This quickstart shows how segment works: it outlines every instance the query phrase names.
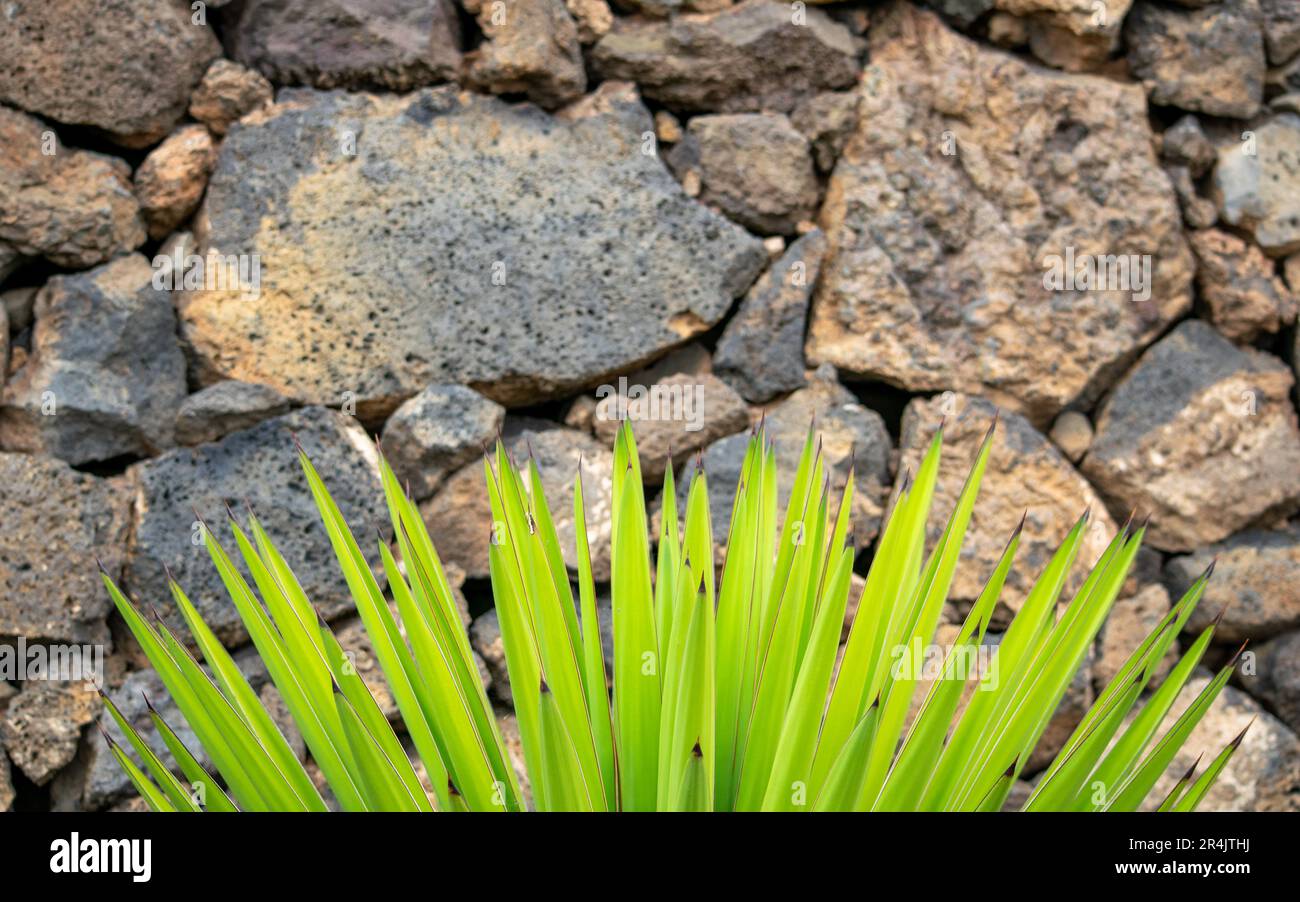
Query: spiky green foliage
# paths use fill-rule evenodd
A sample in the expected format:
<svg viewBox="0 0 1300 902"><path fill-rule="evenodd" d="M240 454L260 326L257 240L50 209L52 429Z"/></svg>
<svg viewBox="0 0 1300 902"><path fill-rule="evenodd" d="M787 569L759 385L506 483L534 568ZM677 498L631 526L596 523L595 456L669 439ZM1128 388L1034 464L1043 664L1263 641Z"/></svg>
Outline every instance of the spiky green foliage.
<svg viewBox="0 0 1300 902"><path fill-rule="evenodd" d="M670 468L654 560L637 449L630 427L617 435L612 484L613 674L605 672L581 478L573 499L577 531L576 597L535 460L518 469L501 444L483 462L492 515L490 573L533 804L539 810L999 810L1116 600L1142 539L1143 528L1123 527L1070 599L1062 598L1088 523L1085 513L1040 574L983 673L969 674L1020 543L1018 528L934 675L921 673L921 654L934 639L990 453L992 426L937 544L926 550L925 531L939 469L943 429L893 500L840 657L854 558L850 519L854 479L835 491L814 433L809 432L783 517L779 515L775 451L761 426L750 440L728 524L711 523L705 474L696 466L680 511ZM385 462L380 463L396 553L381 537L378 549L387 593L306 454L300 459L341 569L426 778L422 781L393 729L255 515L229 525L244 572L204 525L206 548L334 799L345 810L522 811L527 802L483 687L441 562L417 509ZM185 778L176 777L105 698L109 711L144 764L141 768L114 743L109 746L149 805L158 810L325 810L325 800L250 686L177 584L170 587L206 669L156 616L152 622L105 576L107 590L217 770L210 775L155 711L151 716ZM1141 804L1227 681L1231 663L1167 726L1174 702L1214 637L1215 624L1193 638L1172 672L1153 692L1145 691L1202 595L1208 573L1194 584L1123 665L1035 787L1025 810L1133 810ZM1185 774L1160 807L1193 810L1239 743L1240 736L1199 776ZM725 563L715 574L716 527L726 528Z"/></svg>

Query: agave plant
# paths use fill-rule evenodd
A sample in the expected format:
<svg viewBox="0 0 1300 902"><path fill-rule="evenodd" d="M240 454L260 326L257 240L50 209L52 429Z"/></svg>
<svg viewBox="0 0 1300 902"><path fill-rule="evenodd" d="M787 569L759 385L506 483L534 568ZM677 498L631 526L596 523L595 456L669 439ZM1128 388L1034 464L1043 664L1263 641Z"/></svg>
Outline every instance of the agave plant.
<svg viewBox="0 0 1300 902"><path fill-rule="evenodd" d="M490 572L531 796L537 810L1000 810L1119 593L1144 534L1127 523L1065 604L1061 599L1089 519L1081 516L1034 583L982 676L963 667L983 641L1021 538L1017 528L933 679L920 674L914 653L933 641L991 448L993 424L941 535L927 555L924 538L941 456L942 425L918 468L894 496L841 656L839 649L855 558L849 518L854 478L836 495L811 429L780 520L774 448L760 425L749 441L718 575L705 472L696 465L680 513L670 466L653 566L645 497L633 432L626 425L616 438L612 484L613 674L605 671L581 480L575 485L576 593L532 454L521 471L501 443L483 460L492 513ZM108 592L212 762L210 774L155 710L151 718L185 780L173 773L105 696L104 702L143 765L110 740L110 748L147 803L155 810L327 810L327 794L344 810L519 811L529 807L482 683L441 562L415 505L381 455L380 468L396 549L377 541L388 596L310 460L300 460L343 574L426 777L422 780L394 730L254 513L229 526L252 585L205 525L205 546L330 792L319 789L231 658L174 580L169 587L192 635L188 646L155 615L151 620L104 575ZM1133 652L1037 783L1024 810L1134 810L1142 803L1229 678L1230 662L1161 734L1176 698L1212 640L1217 623L1197 635L1159 686L1143 695L1203 593L1207 571ZM1239 736L1202 772L1183 775L1159 808L1194 810L1239 744Z"/></svg>

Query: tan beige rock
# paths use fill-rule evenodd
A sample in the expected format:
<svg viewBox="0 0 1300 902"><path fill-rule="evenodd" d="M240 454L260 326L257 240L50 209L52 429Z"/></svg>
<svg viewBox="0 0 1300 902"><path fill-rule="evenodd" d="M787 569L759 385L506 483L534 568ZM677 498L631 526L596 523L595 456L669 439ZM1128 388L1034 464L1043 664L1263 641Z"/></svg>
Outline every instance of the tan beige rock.
<svg viewBox="0 0 1300 902"><path fill-rule="evenodd" d="M978 393L1026 415L1043 429L1065 405L1096 399L1146 343L1189 308L1193 258L1182 236L1178 204L1153 155L1144 95L1135 87L1091 76L1049 72L954 34L932 14L897 4L872 29L872 65L864 72L862 124L847 146L830 181L820 220L831 246L811 315L807 347L809 363L832 362L842 373L921 391L947 389ZM1053 278L1073 262L1076 273L1096 262L1106 274L1104 291ZM1133 264L1127 279L1107 254ZM1139 276L1148 261L1150 280Z"/></svg>
<svg viewBox="0 0 1300 902"><path fill-rule="evenodd" d="M963 604L975 601L999 560L1013 532L1024 518L1018 554L993 617L999 627L1008 623L1055 550L1086 509L1092 513L1075 566L1061 598L1067 602L1114 535L1117 527L1092 489L1051 443L1018 414L1002 411L959 566L950 591L950 600ZM994 420L995 406L983 399L946 393L931 399L913 399L904 412L900 442L899 479L906 473L915 474L940 420L944 421L943 456L927 531L928 548L939 538L959 495L977 451Z"/></svg>
<svg viewBox="0 0 1300 902"><path fill-rule="evenodd" d="M216 163L216 149L208 129L200 124L180 128L149 154L136 172L134 180L135 191L152 238L162 238L171 232L195 211L206 187L207 179Z"/></svg>
<svg viewBox="0 0 1300 902"><path fill-rule="evenodd" d="M1256 246L1221 230L1210 229L1192 233L1190 239L1198 260L1197 282L1201 298L1208 304L1211 321L1221 333L1236 342L1250 343L1263 334L1274 334L1296 318L1296 301L1280 277L1276 275L1273 262Z"/></svg>
<svg viewBox="0 0 1300 902"><path fill-rule="evenodd" d="M129 167L122 160L63 146L55 132L36 119L0 106L0 239L25 256L43 256L61 267L86 268L143 244L146 234L137 201L131 192Z"/></svg>
<svg viewBox="0 0 1300 902"><path fill-rule="evenodd" d="M576 24L579 40L584 44L591 44L603 37L613 26L614 16L606 0L565 0L565 6Z"/></svg>
<svg viewBox="0 0 1300 902"><path fill-rule="evenodd" d="M1300 435L1290 398L1294 377L1286 364L1262 352L1237 348L1203 321L1187 320L1149 349L1109 396L1096 420L1097 435L1080 468L1115 511L1135 509L1151 517L1146 543L1164 551L1185 551L1222 539L1255 522L1282 516L1300 507Z"/></svg>
<svg viewBox="0 0 1300 902"><path fill-rule="evenodd" d="M582 95L587 83L577 27L562 0L505 0L501 2L479 2L478 22L485 39L483 44L467 56L467 72L470 82L481 89L500 94L522 93L543 107L554 109Z"/></svg>
<svg viewBox="0 0 1300 902"><path fill-rule="evenodd" d="M29 680L16 698L10 701L0 720L0 737L14 765L31 781L39 786L47 784L58 771L71 762L76 754L82 728L95 720L102 708L92 683L45 680Z"/></svg>
<svg viewBox="0 0 1300 902"><path fill-rule="evenodd" d="M168 133L184 113L190 94L211 61L221 55L221 45L203 17L197 21L190 4L171 0L61 0L57 3L25 2L7 4L4 11L5 26L0 31L0 58L7 62L0 70L0 101L66 124L92 126L131 147L147 146Z"/></svg>
<svg viewBox="0 0 1300 902"><path fill-rule="evenodd" d="M1091 423L1085 415L1076 411L1066 411L1056 418L1049 435L1053 442L1072 463L1076 463L1083 457L1091 443L1094 433Z"/></svg>
<svg viewBox="0 0 1300 902"><path fill-rule="evenodd" d="M190 99L189 111L191 116L206 125L214 134L224 135L232 124L247 114L271 103L273 98L273 90L269 81L261 74L229 60L219 58L209 67Z"/></svg>

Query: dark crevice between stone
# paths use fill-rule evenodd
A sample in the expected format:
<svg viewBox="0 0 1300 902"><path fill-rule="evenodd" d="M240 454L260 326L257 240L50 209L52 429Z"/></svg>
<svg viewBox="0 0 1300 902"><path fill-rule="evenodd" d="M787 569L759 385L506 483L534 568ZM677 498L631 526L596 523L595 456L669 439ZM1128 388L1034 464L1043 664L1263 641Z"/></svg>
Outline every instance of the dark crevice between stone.
<svg viewBox="0 0 1300 902"><path fill-rule="evenodd" d="M146 458L138 455L124 454L116 457L100 461L90 461L80 464L72 465L73 470L102 478L107 478L123 475L130 466Z"/></svg>
<svg viewBox="0 0 1300 902"><path fill-rule="evenodd" d="M10 776L14 791L14 799L12 807L12 813L49 811L51 806L50 795L51 785L38 786L29 780L23 772L11 760L9 764L10 770Z"/></svg>
<svg viewBox="0 0 1300 902"><path fill-rule="evenodd" d="M860 382L846 381L842 379L843 384L865 407L881 415L893 443L897 446L901 437L901 428L903 413L907 405L913 398L929 397L936 393L914 395L903 389L880 382Z"/></svg>

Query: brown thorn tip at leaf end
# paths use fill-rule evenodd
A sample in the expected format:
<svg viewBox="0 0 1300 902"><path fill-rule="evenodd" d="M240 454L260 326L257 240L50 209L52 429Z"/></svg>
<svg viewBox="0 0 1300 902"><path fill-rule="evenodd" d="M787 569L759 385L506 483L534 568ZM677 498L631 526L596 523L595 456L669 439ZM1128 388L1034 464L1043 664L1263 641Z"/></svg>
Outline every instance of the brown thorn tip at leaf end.
<svg viewBox="0 0 1300 902"><path fill-rule="evenodd" d="M158 713L154 706L152 705L151 701L146 692L142 691L140 693L145 703L148 710L154 713Z"/></svg>
<svg viewBox="0 0 1300 902"><path fill-rule="evenodd" d="M109 574L107 569L102 561L96 553L94 557L97 566L99 570L103 575L108 576Z"/></svg>
<svg viewBox="0 0 1300 902"><path fill-rule="evenodd" d="M1017 537L1022 533L1027 520L1028 508L1026 508L1023 512L1019 522L1012 534L1013 539Z"/></svg>
<svg viewBox="0 0 1300 902"><path fill-rule="evenodd" d="M456 797L462 796L460 792L449 777L447 786L449 795Z"/></svg>
<svg viewBox="0 0 1300 902"><path fill-rule="evenodd" d="M692 749L692 756L696 758L702 758L703 754L700 742L698 738Z"/></svg>
<svg viewBox="0 0 1300 902"><path fill-rule="evenodd" d="M550 693L550 688L543 675L539 680L539 689L540 693L545 694Z"/></svg>
<svg viewBox="0 0 1300 902"><path fill-rule="evenodd" d="M1228 663L1227 668L1235 668L1237 661L1238 661L1248 645L1250 640L1248 639L1243 641L1241 645Z"/></svg>
<svg viewBox="0 0 1300 902"><path fill-rule="evenodd" d="M1224 604L1214 618L1210 627L1216 630L1220 625L1225 614L1228 608L1228 604Z"/></svg>
<svg viewBox="0 0 1300 902"><path fill-rule="evenodd" d="M1257 720L1257 717L1252 717L1251 721L1246 726L1234 739L1231 744L1235 748L1240 746L1249 730Z"/></svg>
<svg viewBox="0 0 1300 902"><path fill-rule="evenodd" d="M223 506L228 518L232 523L237 524L237 521L229 502L223 499Z"/></svg>
<svg viewBox="0 0 1300 902"><path fill-rule="evenodd" d="M1179 782L1187 782L1191 780L1197 769L1203 757L1203 753L1198 756L1183 776Z"/></svg>
<svg viewBox="0 0 1300 902"><path fill-rule="evenodd" d="M1208 581L1212 575L1217 565L1217 554L1211 561L1204 572L1201 578L1204 580Z"/></svg>
<svg viewBox="0 0 1300 902"><path fill-rule="evenodd" d="M105 741L110 747L116 747L116 742L109 733L102 723L96 723L102 736Z"/></svg>
<svg viewBox="0 0 1300 902"><path fill-rule="evenodd" d="M1019 760L1017 757L1004 773L1004 776L1008 778L1014 777L1019 764Z"/></svg>
<svg viewBox="0 0 1300 902"><path fill-rule="evenodd" d="M305 456L305 452L298 435L296 431L290 431L290 436L297 451Z"/></svg>

